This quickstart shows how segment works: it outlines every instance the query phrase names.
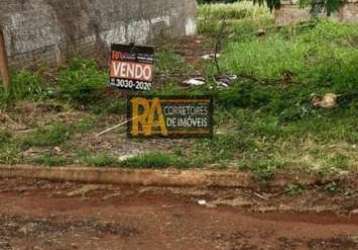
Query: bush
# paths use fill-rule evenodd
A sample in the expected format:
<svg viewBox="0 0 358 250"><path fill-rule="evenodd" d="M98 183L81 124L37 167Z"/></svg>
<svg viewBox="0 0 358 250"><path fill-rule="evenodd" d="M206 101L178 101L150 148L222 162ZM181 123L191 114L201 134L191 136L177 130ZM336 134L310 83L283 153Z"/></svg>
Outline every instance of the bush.
<svg viewBox="0 0 358 250"><path fill-rule="evenodd" d="M1 85L0 90L0 101L1 105L7 104L7 103L26 99L31 100L35 100L39 99L44 96L43 80L38 73L34 73L26 70L24 70L13 74L11 84L11 88L9 92L7 92L3 89L1 81L0 82Z"/></svg>
<svg viewBox="0 0 358 250"><path fill-rule="evenodd" d="M58 81L60 88L62 97L71 101L75 103L83 105L88 104L92 104L103 98L101 94L106 86L106 82L108 81L108 73L104 71L99 70L96 65L95 61L76 58L70 62L68 67L59 72L59 77Z"/></svg>

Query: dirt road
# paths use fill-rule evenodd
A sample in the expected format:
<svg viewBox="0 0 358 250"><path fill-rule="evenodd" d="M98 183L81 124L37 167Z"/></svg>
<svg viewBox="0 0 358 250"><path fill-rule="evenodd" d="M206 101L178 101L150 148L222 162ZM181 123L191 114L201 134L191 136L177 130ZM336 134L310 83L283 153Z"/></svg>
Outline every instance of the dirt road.
<svg viewBox="0 0 358 250"><path fill-rule="evenodd" d="M331 213L312 213L278 212L263 213L251 212L250 207L272 207L263 195L249 193L241 190L231 190L227 191L198 189L165 189L157 188L119 187L100 185L90 185L17 179L0 179L0 250L21 249L84 249L88 250L125 249L206 249L358 249L358 218L353 216L336 216Z"/></svg>

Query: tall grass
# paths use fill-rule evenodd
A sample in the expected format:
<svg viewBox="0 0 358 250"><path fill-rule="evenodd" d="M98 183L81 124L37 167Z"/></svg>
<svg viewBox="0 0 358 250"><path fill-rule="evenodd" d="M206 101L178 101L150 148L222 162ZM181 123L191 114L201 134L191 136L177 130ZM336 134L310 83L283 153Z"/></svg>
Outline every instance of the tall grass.
<svg viewBox="0 0 358 250"><path fill-rule="evenodd" d="M266 16L270 16L270 12L266 6L262 6L254 5L252 1L241 1L236 3L230 4L204 4L199 6L199 18L216 19L220 19L224 18L229 19L236 19L253 18Z"/></svg>
<svg viewBox="0 0 358 250"><path fill-rule="evenodd" d="M225 20L229 30L235 30L243 28L253 31L258 27L272 22L272 16L268 8L265 6L254 5L251 1L242 1L237 3L229 4L204 4L199 6L198 32L204 34L209 35L213 35L220 30L222 21ZM245 33L248 30L241 30ZM241 25L242 22L246 25Z"/></svg>
<svg viewBox="0 0 358 250"><path fill-rule="evenodd" d="M215 39L220 32L220 19L227 17L227 29L222 39L224 41L219 62L222 72L240 75L239 79L229 88L215 93L217 106L215 118L219 133L211 143L201 142L198 148L204 148L208 155L193 152L195 158L200 158L204 162L214 163L231 161L241 169L248 169L265 178L270 177L273 172L282 168L295 167L327 173L349 169L354 169L358 161L355 150L358 140L356 114L358 110L358 47L358 25L340 23L330 20L320 20L297 26L275 27L265 14L254 18L250 15L236 16L228 11L233 5L219 5L203 5L199 22L200 32ZM323 95L330 92L340 95L337 107L331 110L315 108L311 103L312 95ZM205 72L211 76L218 74L217 69L209 62ZM213 14L222 7L221 14ZM216 151L216 143L222 151ZM263 34L257 35L262 28Z"/></svg>
<svg viewBox="0 0 358 250"><path fill-rule="evenodd" d="M252 75L258 78L282 79L288 74L296 81L309 83L318 87L333 91L343 92L347 90L352 90L358 85L358 74L354 73L358 71L358 48L355 41L358 41L358 26L338 23L331 21L321 21L316 26L309 30L293 33L289 36L284 32L269 34L262 39L258 38L242 41L231 41L226 48L221 63L226 70L235 73L239 73Z"/></svg>
<svg viewBox="0 0 358 250"><path fill-rule="evenodd" d="M59 72L58 83L60 88L61 96L75 103L81 104L89 104L94 103L102 99L102 93L106 86L108 81L108 72L99 70L95 61L94 60L90 60L78 58L74 58L67 67Z"/></svg>
<svg viewBox="0 0 358 250"><path fill-rule="evenodd" d="M6 91L2 86L2 82L0 80L0 106L3 106L9 103L14 101L26 99L31 100L36 100L40 98L44 95L43 80L39 74L31 72L26 70L23 70L12 74L11 87L10 91Z"/></svg>

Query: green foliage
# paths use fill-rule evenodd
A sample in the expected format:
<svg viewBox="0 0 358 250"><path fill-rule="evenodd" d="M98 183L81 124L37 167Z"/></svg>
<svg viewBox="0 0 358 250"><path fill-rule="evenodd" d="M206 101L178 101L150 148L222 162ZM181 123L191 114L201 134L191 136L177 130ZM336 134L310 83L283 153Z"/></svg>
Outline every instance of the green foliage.
<svg viewBox="0 0 358 250"><path fill-rule="evenodd" d="M43 81L39 74L27 71L21 71L13 75L12 81L11 92L11 93L14 98L19 100L26 99L31 99L40 97L43 93L43 89L41 86L43 83Z"/></svg>
<svg viewBox="0 0 358 250"><path fill-rule="evenodd" d="M199 17L206 19L212 19L216 20L221 19L237 19L252 18L261 17L265 15L269 15L267 8L263 6L257 6L253 5L251 1L241 1L241 2L230 4L217 4L213 5L209 4L206 4L199 6Z"/></svg>
<svg viewBox="0 0 358 250"><path fill-rule="evenodd" d="M314 92L318 91L333 92L341 94L353 92L358 81L358 75L354 73L358 70L357 64L355 63L358 59L358 50L354 45L357 38L358 29L357 26L326 21L321 21L311 29L297 32L291 32L288 38L285 30L279 33L269 35L263 39L255 39L229 43L225 51L221 61L221 65L226 71L239 74L252 76L258 79L266 79L279 81L300 82L302 91L307 93L304 89Z"/></svg>
<svg viewBox="0 0 358 250"><path fill-rule="evenodd" d="M11 133L6 130L0 130L0 145L2 145L10 142L12 135L11 137Z"/></svg>
<svg viewBox="0 0 358 250"><path fill-rule="evenodd" d="M342 154L338 153L333 153L335 154L327 155L321 155L321 157L325 162L326 163L324 167L324 168L321 169L322 174L336 174L340 172L340 171L344 171L348 169L349 169L350 163L350 158Z"/></svg>
<svg viewBox="0 0 358 250"><path fill-rule="evenodd" d="M75 103L83 105L87 105L95 103L103 98L103 92L106 86L106 82L108 81L108 72L98 70L98 68L95 61L76 58L70 62L68 67L60 71L58 79L59 87L60 85L61 94L63 97Z"/></svg>
<svg viewBox="0 0 358 250"><path fill-rule="evenodd" d="M243 162L240 166L240 169L245 170L249 170L255 175L257 179L264 182L268 181L272 179L276 171L282 168L283 168L284 164L285 163L278 159L259 159L257 155L255 158L248 161L247 160Z"/></svg>
<svg viewBox="0 0 358 250"><path fill-rule="evenodd" d="M36 146L38 147L55 146L59 145L63 143L71 137L72 132L70 127L63 124L55 124L45 128L41 128L29 135L25 138L24 139L22 143L24 147L31 147Z"/></svg>
<svg viewBox="0 0 358 250"><path fill-rule="evenodd" d="M237 131L231 131L230 134L222 135L216 135L213 139L207 140L209 139L202 140L197 143L195 147L192 151L192 156L196 161L210 163L224 163L230 161L235 158L236 155L243 151L248 149L251 145L251 140Z"/></svg>
<svg viewBox="0 0 358 250"><path fill-rule="evenodd" d="M19 146L14 141L12 137L11 133L5 130L0 130L0 164L6 164L10 165L18 163L21 161L21 151Z"/></svg>
<svg viewBox="0 0 358 250"><path fill-rule="evenodd" d="M173 52L169 51L162 51L158 53L157 53L155 58L156 62L156 70L161 73L175 73L175 71L184 71L191 67L185 61L185 59L181 56Z"/></svg>
<svg viewBox="0 0 358 250"><path fill-rule="evenodd" d="M272 23L272 16L267 8L263 6L256 6L251 3L253 2L246 1L235 3L236 4L217 4L203 5L199 6L199 13L198 32L204 34L212 36L216 38L219 32L224 32L224 36L220 37L223 42L225 42L225 38L230 35L233 39L246 39L247 36L252 37L259 28L265 25Z"/></svg>
<svg viewBox="0 0 358 250"><path fill-rule="evenodd" d="M127 105L126 101L122 99L108 98L103 98L103 100L99 101L95 104L91 105L90 109L93 113L98 115L103 114L116 114L120 115L125 114L127 109Z"/></svg>
<svg viewBox="0 0 358 250"><path fill-rule="evenodd" d="M37 164L50 167L59 166L64 166L69 164L70 162L69 160L62 156L59 156L51 154L46 154L38 157L33 160L34 163Z"/></svg>
<svg viewBox="0 0 358 250"><path fill-rule="evenodd" d="M88 152L84 153L83 152L80 156L81 160L80 161L85 164L89 166L100 167L109 167L116 166L119 164L117 159L114 157L110 155L104 153L92 154L91 154Z"/></svg>
<svg viewBox="0 0 358 250"><path fill-rule="evenodd" d="M230 54L233 56L227 57L220 63L224 68L233 72L240 72L241 74L254 75L258 78L280 78L284 73L289 72L295 73L304 68L304 57L308 49L302 43L295 46L292 41L288 41L279 35L273 35L262 41L257 39L241 42L234 42L229 44L224 53Z"/></svg>
<svg viewBox="0 0 358 250"><path fill-rule="evenodd" d="M10 165L19 163L21 160L21 151L18 145L14 143L5 143L7 144L2 144L0 147L0 164L3 164Z"/></svg>
<svg viewBox="0 0 358 250"><path fill-rule="evenodd" d="M4 90L0 81L1 86L0 89L0 104L3 105L20 100L37 100L45 95L43 88L43 80L38 73L34 73L29 71L23 70L12 75L11 88L8 92Z"/></svg>

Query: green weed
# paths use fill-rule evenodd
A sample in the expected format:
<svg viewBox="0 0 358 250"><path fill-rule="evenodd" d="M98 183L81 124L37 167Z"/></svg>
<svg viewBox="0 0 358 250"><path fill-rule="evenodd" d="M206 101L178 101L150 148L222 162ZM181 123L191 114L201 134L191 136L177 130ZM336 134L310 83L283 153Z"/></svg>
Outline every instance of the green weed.
<svg viewBox="0 0 358 250"><path fill-rule="evenodd" d="M183 57L171 51L167 50L165 51L161 51L156 54L155 62L156 60L156 70L162 74L175 74L175 73L179 74L185 72L187 73L192 70L191 65L188 65Z"/></svg>
<svg viewBox="0 0 358 250"><path fill-rule="evenodd" d="M240 169L244 170L248 170L252 172L256 177L259 180L265 182L271 180L276 172L277 171L283 168L285 163L282 160L267 156L263 156L259 153L255 155L252 155L250 160L245 160L240 166L239 164ZM269 159L272 158L274 159Z"/></svg>
<svg viewBox="0 0 358 250"><path fill-rule="evenodd" d="M103 98L103 91L105 88L108 81L108 72L99 70L97 66L95 61L76 58L70 62L68 67L64 69L59 72L58 82L60 87L61 96L77 104L86 105L95 103Z"/></svg>
<svg viewBox="0 0 358 250"><path fill-rule="evenodd" d="M10 142L10 141L12 137L11 133L9 131L5 130L0 130L0 145L2 145Z"/></svg>
<svg viewBox="0 0 358 250"><path fill-rule="evenodd" d="M122 115L126 113L127 109L127 105L126 101L122 99L110 98L105 98L101 101L99 101L95 104L90 106L90 111L97 115L104 114L104 115L109 114L113 114Z"/></svg>
<svg viewBox="0 0 358 250"><path fill-rule="evenodd" d="M0 146L0 164L4 164L9 165L20 163L22 159L21 154L21 150L19 146L17 144L13 143L7 143Z"/></svg>
<svg viewBox="0 0 358 250"><path fill-rule="evenodd" d="M68 165L71 161L62 156L58 156L50 154L44 154L46 155L42 155L32 160L35 164L52 167L57 166L63 166Z"/></svg>
<svg viewBox="0 0 358 250"><path fill-rule="evenodd" d="M221 62L222 67L229 72L240 74L253 76L258 79L269 79L285 81L296 81L308 85L311 90L322 90L341 93L354 90L354 87L358 81L358 77L354 73L357 69L357 64L353 63L358 59L358 49L352 45L357 38L358 29L355 25L341 24L330 21L321 21L310 29L305 30L287 37L281 33L269 34L261 39L252 39L241 41L231 41L225 49Z"/></svg>
<svg viewBox="0 0 358 250"><path fill-rule="evenodd" d="M223 26L226 32L230 34L232 38L244 39L248 36L250 37L254 36L258 29L272 24L272 16L268 9L263 6L253 5L252 2L246 1L232 4L207 4L199 6L198 33L205 34L211 36L215 36L222 30ZM222 40L226 37L220 37ZM221 25L225 22L224 26Z"/></svg>
<svg viewBox="0 0 358 250"><path fill-rule="evenodd" d="M37 129L37 130L23 139L22 145L25 147L38 147L55 146L59 145L63 143L71 137L72 133L72 131L70 127L63 124L55 124L48 127L44 128Z"/></svg>
<svg viewBox="0 0 358 250"><path fill-rule="evenodd" d="M22 157L21 156L21 150L19 146L14 140L10 132L4 130L0 130L0 164L15 164L20 162Z"/></svg>
<svg viewBox="0 0 358 250"><path fill-rule="evenodd" d="M103 153L93 154L93 155L87 152L87 153L82 154L81 159L80 161L85 164L89 166L100 167L109 167L118 165L118 160L114 157L110 155Z"/></svg>
<svg viewBox="0 0 358 250"><path fill-rule="evenodd" d="M11 87L9 91L5 91L0 80L0 105L4 105L12 103L19 100L37 100L45 96L43 85L43 80L38 73L35 73L25 70L12 74Z"/></svg>
<svg viewBox="0 0 358 250"><path fill-rule="evenodd" d="M224 18L231 19L241 19L254 18L271 15L269 11L265 6L261 6L255 5L250 1L241 1L241 2L230 4L204 4L199 6L199 15L201 18L220 19Z"/></svg>
<svg viewBox="0 0 358 250"><path fill-rule="evenodd" d="M230 131L230 133L225 135L219 135L215 136L212 140L202 140L197 143L194 148L192 157L197 159L201 159L207 163L218 163L223 162L221 163L227 162L233 160L237 156L244 150L246 150L250 147L250 143L248 138L244 137L237 131Z"/></svg>

